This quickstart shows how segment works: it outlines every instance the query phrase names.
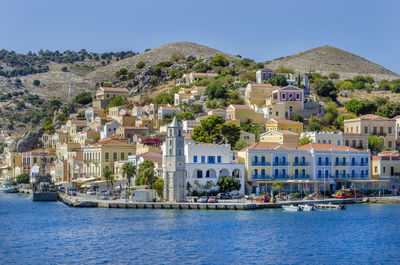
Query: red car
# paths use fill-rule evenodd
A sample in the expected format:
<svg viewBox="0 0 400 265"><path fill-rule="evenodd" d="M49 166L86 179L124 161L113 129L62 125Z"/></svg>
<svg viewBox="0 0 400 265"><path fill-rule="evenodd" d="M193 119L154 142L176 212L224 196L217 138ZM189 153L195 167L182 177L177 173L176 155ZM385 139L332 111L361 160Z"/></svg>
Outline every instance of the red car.
<svg viewBox="0 0 400 265"><path fill-rule="evenodd" d="M336 198L341 199L346 199L350 197L349 195L345 193L342 193L338 195L337 194Z"/></svg>
<svg viewBox="0 0 400 265"><path fill-rule="evenodd" d="M208 199L208 203L217 203L218 202L217 197L213 196Z"/></svg>
<svg viewBox="0 0 400 265"><path fill-rule="evenodd" d="M255 198L254 200L258 202L269 202L270 199L269 198L267 195L262 195L260 196Z"/></svg>

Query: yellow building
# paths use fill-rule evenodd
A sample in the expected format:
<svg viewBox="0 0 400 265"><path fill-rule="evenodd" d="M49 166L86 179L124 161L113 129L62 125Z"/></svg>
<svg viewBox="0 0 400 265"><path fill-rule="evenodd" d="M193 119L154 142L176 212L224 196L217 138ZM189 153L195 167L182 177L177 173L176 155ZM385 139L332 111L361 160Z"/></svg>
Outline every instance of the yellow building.
<svg viewBox="0 0 400 265"><path fill-rule="evenodd" d="M373 156L372 159L371 167L372 177L374 179L389 179L397 177L398 179L400 176L400 155L398 151L386 151L379 153L378 156Z"/></svg>
<svg viewBox="0 0 400 265"><path fill-rule="evenodd" d="M279 131L284 131L284 130L292 132L299 134L303 132L303 123L285 119L270 119L266 124L266 131L274 131L272 130Z"/></svg>
<svg viewBox="0 0 400 265"><path fill-rule="evenodd" d="M226 109L227 115L227 120L240 120L240 122L246 122L249 120L251 120L253 124L258 125L264 125L266 121L266 120L263 113L257 113L247 105L231 105Z"/></svg>
<svg viewBox="0 0 400 265"><path fill-rule="evenodd" d="M114 107L110 107L108 110L108 114L107 116L111 118L116 119L119 117L124 115L128 113L127 110L128 109L124 106L116 106Z"/></svg>
<svg viewBox="0 0 400 265"><path fill-rule="evenodd" d="M125 114L115 118L115 120L119 122L121 125L122 126L135 126L137 118L137 117L131 115L127 113Z"/></svg>
<svg viewBox="0 0 400 265"><path fill-rule="evenodd" d="M155 128L157 124L157 120L155 120L148 118L143 117L140 119L136 120L135 125L135 126L140 127L145 127L149 129L151 132Z"/></svg>
<svg viewBox="0 0 400 265"><path fill-rule="evenodd" d="M241 130L240 133L240 139L238 140L246 142L247 145L251 145L255 143L255 135L252 133L251 133Z"/></svg>
<svg viewBox="0 0 400 265"><path fill-rule="evenodd" d="M20 153L10 152L6 152L4 156L3 154L5 165L2 172L1 172L3 175L16 176L20 173L20 169L22 166L22 156Z"/></svg>
<svg viewBox="0 0 400 265"><path fill-rule="evenodd" d="M136 149L134 145L111 138L107 138L83 149L83 159L84 163L83 168L83 176L90 177L103 178L102 173L105 166L108 166L114 173L114 162L121 160L126 160L129 155L135 154Z"/></svg>
<svg viewBox="0 0 400 265"><path fill-rule="evenodd" d="M276 86L272 86L271 84L257 84L249 83L247 87L246 86L245 97L245 104L250 105L255 105L260 106L265 104L265 99L272 96L272 92L280 87Z"/></svg>
<svg viewBox="0 0 400 265"><path fill-rule="evenodd" d="M34 150L22 153L22 165L23 173L27 173L30 174L31 172L30 173L31 168L35 165L39 167L42 163L43 158L45 158L47 163L53 163L54 160L55 162L56 157L56 153L52 152L48 150L40 149L36 149Z"/></svg>
<svg viewBox="0 0 400 265"><path fill-rule="evenodd" d="M299 135L290 131L283 130L281 131L271 130L273 131L268 131L260 135L260 142L269 142L278 143L292 148L296 148L298 145L299 139Z"/></svg>

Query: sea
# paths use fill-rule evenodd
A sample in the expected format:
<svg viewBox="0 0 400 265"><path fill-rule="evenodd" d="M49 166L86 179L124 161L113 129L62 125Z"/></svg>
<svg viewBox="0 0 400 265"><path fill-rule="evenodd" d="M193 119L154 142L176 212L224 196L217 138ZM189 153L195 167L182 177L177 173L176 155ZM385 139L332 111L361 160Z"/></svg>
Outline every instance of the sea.
<svg viewBox="0 0 400 265"><path fill-rule="evenodd" d="M60 202L32 202L29 195L0 193L0 264L400 264L400 205L378 204L367 204L349 205L346 210L319 210L311 212L287 212L280 209L270 209L247 211L203 210L114 209L88 208L75 208L69 207Z"/></svg>

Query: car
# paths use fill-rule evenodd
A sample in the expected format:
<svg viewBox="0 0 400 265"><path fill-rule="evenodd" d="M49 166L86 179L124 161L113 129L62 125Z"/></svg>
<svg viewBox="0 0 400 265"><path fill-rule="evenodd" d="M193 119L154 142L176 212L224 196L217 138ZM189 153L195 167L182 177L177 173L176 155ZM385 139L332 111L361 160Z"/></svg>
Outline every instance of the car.
<svg viewBox="0 0 400 265"><path fill-rule="evenodd" d="M113 193L112 196L113 201L114 200L119 199L120 196L119 193Z"/></svg>
<svg viewBox="0 0 400 265"><path fill-rule="evenodd" d="M104 194L100 196L100 199L103 200L110 200L110 197L108 195Z"/></svg>
<svg viewBox="0 0 400 265"><path fill-rule="evenodd" d="M86 195L96 195L96 191L92 190L89 189L86 193L88 194Z"/></svg>
<svg viewBox="0 0 400 265"><path fill-rule="evenodd" d="M208 201L208 196L201 196L198 201L202 203L207 203Z"/></svg>
<svg viewBox="0 0 400 265"><path fill-rule="evenodd" d="M65 193L66 190L65 187L61 186L59 188L58 186L58 190L57 188L58 192L63 193Z"/></svg>
<svg viewBox="0 0 400 265"><path fill-rule="evenodd" d="M269 202L270 200L270 198L266 195L263 195L259 196L253 199L256 201L259 202Z"/></svg>
<svg viewBox="0 0 400 265"><path fill-rule="evenodd" d="M335 196L337 197L335 198L340 199L346 199L350 197L348 194L344 193L341 193Z"/></svg>
<svg viewBox="0 0 400 265"><path fill-rule="evenodd" d="M217 203L218 202L217 197L213 196L211 196L208 200L207 202L210 203Z"/></svg>
<svg viewBox="0 0 400 265"><path fill-rule="evenodd" d="M232 196L228 195L230 194L224 193L219 193L217 196L218 199L224 199L224 200L228 199L232 199Z"/></svg>

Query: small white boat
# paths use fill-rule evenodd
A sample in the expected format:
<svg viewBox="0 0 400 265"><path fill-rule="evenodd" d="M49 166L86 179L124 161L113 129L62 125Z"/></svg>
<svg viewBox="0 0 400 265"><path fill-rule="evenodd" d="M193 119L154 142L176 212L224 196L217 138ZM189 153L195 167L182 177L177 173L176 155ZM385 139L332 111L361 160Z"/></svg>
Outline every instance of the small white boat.
<svg viewBox="0 0 400 265"><path fill-rule="evenodd" d="M19 191L9 182L4 182L0 184L0 191L6 193L16 193Z"/></svg>
<svg viewBox="0 0 400 265"><path fill-rule="evenodd" d="M300 210L306 211L310 211L315 210L315 207L312 205L306 204L302 204L304 205L300 205L298 206L302 209Z"/></svg>
<svg viewBox="0 0 400 265"><path fill-rule="evenodd" d="M282 205L282 208L287 211L299 211L302 209L298 206L292 205Z"/></svg>
<svg viewBox="0 0 400 265"><path fill-rule="evenodd" d="M328 209L341 210L345 209L345 206L340 204L331 204L333 203L324 204L320 203L322 204L315 204L316 207L322 209Z"/></svg>

